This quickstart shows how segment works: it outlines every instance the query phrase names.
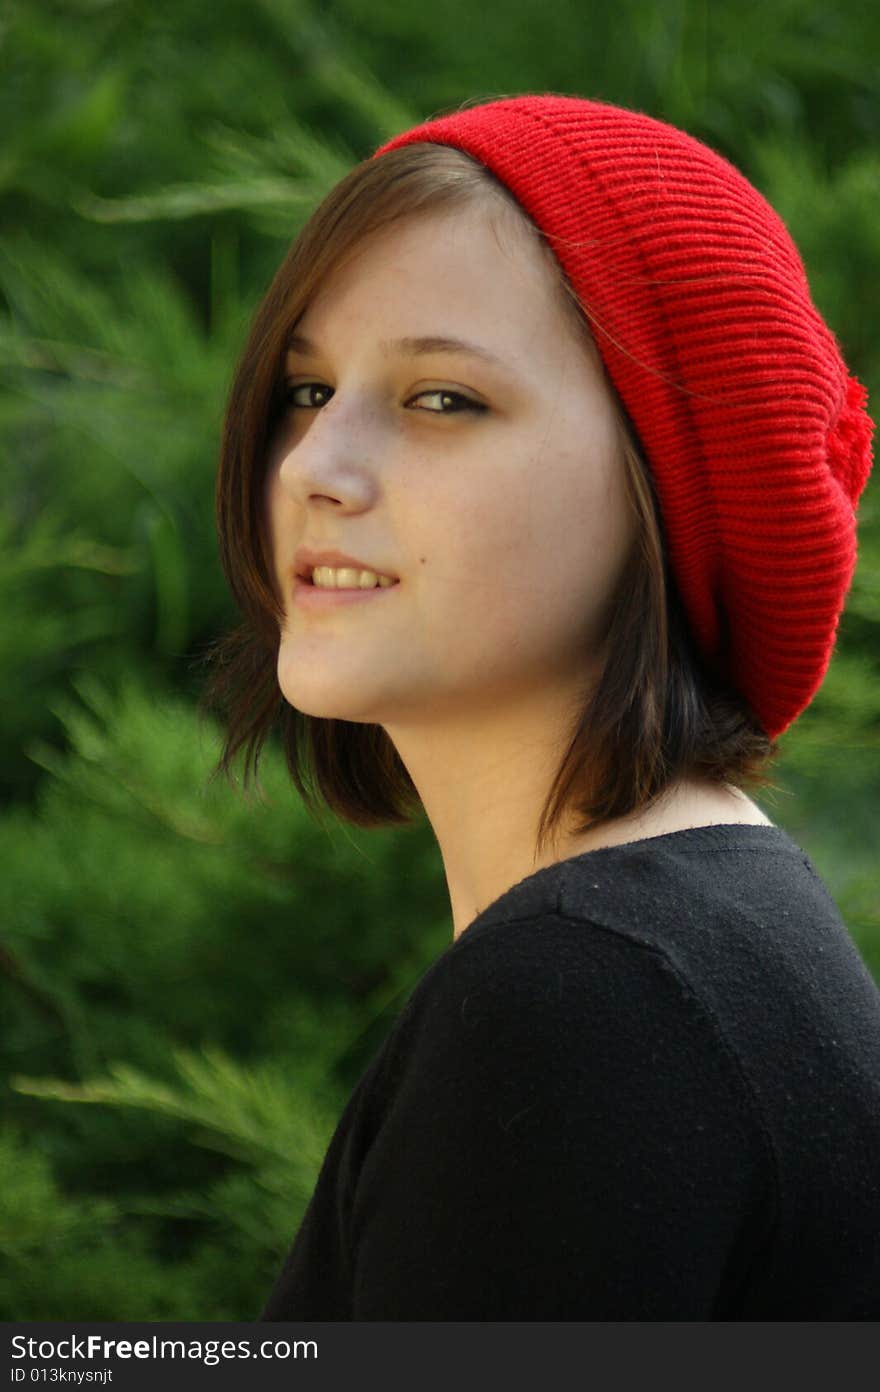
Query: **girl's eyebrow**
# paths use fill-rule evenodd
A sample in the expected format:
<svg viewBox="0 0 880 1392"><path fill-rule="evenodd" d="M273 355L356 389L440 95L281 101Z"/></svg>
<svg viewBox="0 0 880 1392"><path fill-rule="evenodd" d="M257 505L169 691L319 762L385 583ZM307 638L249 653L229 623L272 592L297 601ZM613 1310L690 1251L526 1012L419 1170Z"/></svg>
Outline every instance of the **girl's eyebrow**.
<svg viewBox="0 0 880 1392"><path fill-rule="evenodd" d="M393 340L384 340L379 343L380 350L387 355L395 353L412 356L446 353L462 353L479 358L494 365L503 367L507 366L502 359L481 345L458 338L445 335L409 336ZM286 350L312 357L321 357L320 351L314 343L303 335L293 334L287 341Z"/></svg>

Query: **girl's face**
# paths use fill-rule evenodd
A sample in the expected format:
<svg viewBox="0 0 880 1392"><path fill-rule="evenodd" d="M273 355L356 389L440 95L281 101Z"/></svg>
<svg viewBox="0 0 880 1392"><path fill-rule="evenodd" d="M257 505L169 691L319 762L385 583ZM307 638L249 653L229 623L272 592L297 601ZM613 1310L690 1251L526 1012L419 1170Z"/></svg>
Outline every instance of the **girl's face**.
<svg viewBox="0 0 880 1392"><path fill-rule="evenodd" d="M554 275L512 212L497 226L484 209L421 214L376 235L336 272L301 317L284 369L288 405L271 443L267 462L266 505L271 552L285 610L278 660L278 682L287 702L305 714L396 727L500 709L507 702L572 699L575 713L590 683L606 610L636 531L626 497L614 407L598 366L559 303ZM297 550L337 551L398 582L349 597L304 586L296 578Z"/></svg>

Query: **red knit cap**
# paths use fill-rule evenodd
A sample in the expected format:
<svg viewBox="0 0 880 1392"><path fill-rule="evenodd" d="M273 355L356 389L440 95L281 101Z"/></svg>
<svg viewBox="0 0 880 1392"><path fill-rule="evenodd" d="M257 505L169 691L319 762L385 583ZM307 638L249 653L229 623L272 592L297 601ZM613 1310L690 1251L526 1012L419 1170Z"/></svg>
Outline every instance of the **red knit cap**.
<svg viewBox="0 0 880 1392"><path fill-rule="evenodd" d="M589 317L601 357L640 438L658 495L671 565L695 638L710 664L743 694L771 738L780 735L810 702L826 673L856 560L855 507L870 471L873 424L866 411L867 392L848 372L836 339L813 305L802 261L779 215L731 164L691 136L644 114L572 97L532 95L493 101L427 122L388 141L375 155L422 140L457 147L485 165L506 185L547 238Z"/></svg>

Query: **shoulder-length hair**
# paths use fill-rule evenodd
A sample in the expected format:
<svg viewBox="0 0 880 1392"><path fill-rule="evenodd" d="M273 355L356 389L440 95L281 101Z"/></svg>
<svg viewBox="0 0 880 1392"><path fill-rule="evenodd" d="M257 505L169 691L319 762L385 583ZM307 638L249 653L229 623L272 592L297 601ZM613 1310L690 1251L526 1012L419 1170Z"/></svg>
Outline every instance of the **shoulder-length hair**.
<svg viewBox="0 0 880 1392"><path fill-rule="evenodd" d="M323 806L360 827L408 823L422 811L417 791L387 732L379 725L304 715L284 701L275 674L284 611L269 559L263 516L265 459L281 406L279 387L286 341L318 290L368 236L414 214L478 205L493 219L512 214L523 221L556 274L561 301L602 370L617 411L629 500L638 523L636 539L610 608L600 655L600 673L575 723L540 816L536 845L539 852L568 816L575 816L574 834L647 807L682 777L742 787L769 784L764 768L779 751L741 695L710 670L694 644L668 562L655 489L636 432L600 360L584 309L541 233L503 184L471 157L446 145L411 144L359 164L328 194L296 237L257 311L232 382L224 424L216 494L220 561L244 621L209 650L210 677L202 704L222 713L226 739L214 774L230 775L237 756L243 754L245 786L256 781L260 752L271 731L278 729L290 776L310 812L319 817Z"/></svg>

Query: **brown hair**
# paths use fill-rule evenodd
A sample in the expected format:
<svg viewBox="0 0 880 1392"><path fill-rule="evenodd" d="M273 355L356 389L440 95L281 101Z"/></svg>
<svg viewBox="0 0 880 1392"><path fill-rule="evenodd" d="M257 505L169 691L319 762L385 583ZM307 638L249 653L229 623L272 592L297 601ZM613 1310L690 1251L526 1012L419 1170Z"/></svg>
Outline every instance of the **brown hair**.
<svg viewBox="0 0 880 1392"><path fill-rule="evenodd" d="M234 758L243 752L245 786L257 779L260 750L277 724L291 778L310 811L319 817L322 805L359 826L376 826L410 822L421 809L416 788L383 727L304 715L283 701L275 671L283 611L267 550L262 508L265 457L281 406L278 387L286 340L320 286L369 236L399 219L423 212L481 204L502 218L512 212L531 232L555 272L562 302L601 368L588 317L542 235L504 185L474 159L450 147L424 143L405 146L356 166L323 200L291 246L257 312L233 380L224 425L216 498L220 559L244 623L213 646L206 659L214 668L202 704L222 711L226 741L215 773L230 774ZM609 612L600 675L583 708L542 810L537 837L538 853L569 814L576 814L575 834L650 805L674 783L687 776L743 787L770 784L763 769L778 751L741 695L708 669L694 643L667 560L656 493L632 424L606 372L605 380L617 406L629 499L638 523L636 540Z"/></svg>

